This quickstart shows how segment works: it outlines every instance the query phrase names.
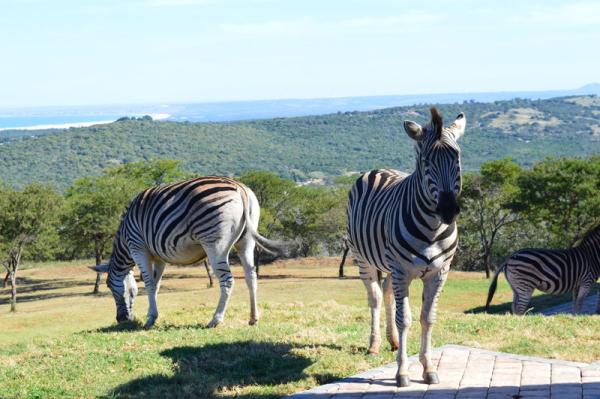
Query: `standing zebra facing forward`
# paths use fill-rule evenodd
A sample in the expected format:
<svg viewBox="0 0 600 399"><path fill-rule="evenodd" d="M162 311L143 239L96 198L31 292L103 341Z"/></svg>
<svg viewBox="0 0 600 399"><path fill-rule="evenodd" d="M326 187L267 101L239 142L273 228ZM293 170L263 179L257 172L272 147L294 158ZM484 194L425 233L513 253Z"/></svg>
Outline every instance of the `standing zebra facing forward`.
<svg viewBox="0 0 600 399"><path fill-rule="evenodd" d="M157 296L166 263L185 265L195 263L207 257L219 281L221 292L219 303L213 317L208 326L215 327L222 322L233 286L233 279L228 260L230 249L235 245L244 269L246 282L250 293L250 325L255 324L259 317L256 298L257 283L253 254L256 243L270 252L283 252L283 244L266 239L257 233L260 208L255 195L248 187L230 178L210 176L150 188L137 195L130 204L117 231L110 260L107 264L91 268L97 272L108 272L107 283L116 302L117 321L131 320L134 316L132 310L137 288L132 269L137 264L140 269L149 300L149 308L145 328L151 327L158 317Z"/></svg>
<svg viewBox="0 0 600 399"><path fill-rule="evenodd" d="M574 312L578 314L581 310L582 303L592 287L600 276L600 224L588 232L578 245L572 248L559 250L545 249L522 249L510 255L506 262L497 270L491 283L486 304L487 311L495 293L499 274L503 271L513 292L512 310L514 314L523 315L527 310L534 288L549 294L561 294L572 291L574 303ZM600 313L600 295L595 313Z"/></svg>
<svg viewBox="0 0 600 399"><path fill-rule="evenodd" d="M369 353L378 353L380 344L380 312L382 297L377 270L388 273L383 283L383 295L386 311L386 333L393 350L399 348L397 357L398 365L396 380L398 386L409 386L407 350L407 334L412 321L408 299L409 285L413 279L419 278L424 282L423 301L420 320L422 329L420 360L424 368L423 377L426 383L434 384L439 382L435 367L431 360L431 338L432 326L435 320L436 302L445 281L457 244L457 232L455 220L459 212L457 198L461 191L460 150L457 141L464 133L466 119L462 112L448 128L443 128L442 118L435 108L431 108L432 121L423 127L412 121L403 122L406 133L415 141L416 159L416 170L410 174L388 169L371 171L362 175L355 183L350 192L347 211L348 219L348 243L359 267L360 276L367 290L372 315ZM391 321L395 312L395 324Z"/></svg>

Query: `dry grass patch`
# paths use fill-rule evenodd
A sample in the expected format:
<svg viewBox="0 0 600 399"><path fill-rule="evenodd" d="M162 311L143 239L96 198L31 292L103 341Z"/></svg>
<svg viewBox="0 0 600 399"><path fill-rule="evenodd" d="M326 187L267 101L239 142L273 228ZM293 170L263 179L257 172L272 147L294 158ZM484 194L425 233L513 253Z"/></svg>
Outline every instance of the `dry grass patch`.
<svg viewBox="0 0 600 399"><path fill-rule="evenodd" d="M560 124L561 120L553 116L549 118L542 112L532 108L513 108L504 113L502 113L491 120L490 125L491 126L496 128L505 129L509 128L514 125L524 126L536 123L541 127L552 126L556 126Z"/></svg>

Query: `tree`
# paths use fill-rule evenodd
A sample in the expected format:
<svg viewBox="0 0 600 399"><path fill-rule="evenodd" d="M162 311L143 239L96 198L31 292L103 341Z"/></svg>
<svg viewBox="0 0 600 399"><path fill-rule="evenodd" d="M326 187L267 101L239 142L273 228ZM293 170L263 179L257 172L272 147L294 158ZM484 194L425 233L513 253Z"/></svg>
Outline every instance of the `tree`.
<svg viewBox="0 0 600 399"><path fill-rule="evenodd" d="M91 252L95 258L96 265L100 264L117 229L122 214L133 195L131 181L115 173L115 175L78 179L66 193L67 211L63 220L64 226L64 235L72 245L73 251L83 257ZM96 280L93 293L98 293L101 280L101 273L97 273ZM138 185L133 183L134 187Z"/></svg>
<svg viewBox="0 0 600 399"><path fill-rule="evenodd" d="M35 241L46 232L56 229L63 198L51 187L36 183L32 183L26 186L23 190L3 189L0 194L0 215L0 248L5 257L3 264L8 273L11 286L11 311L16 311L17 295L17 282L16 278L22 258L24 248Z"/></svg>
<svg viewBox="0 0 600 399"><path fill-rule="evenodd" d="M519 215L509 207L518 192L516 182L521 173L521 168L509 158L485 163L481 166L480 174L465 174L463 181L463 190L461 198L461 207L463 211L459 221L461 229L461 245L463 258L469 247L469 238L473 240L472 246L478 248L474 251L474 262L480 261L486 273L486 277L490 278L492 253L502 230L519 221Z"/></svg>
<svg viewBox="0 0 600 399"><path fill-rule="evenodd" d="M524 172L518 179L519 193L514 204L515 208L527 213L529 218L535 223L541 231L549 232L548 247L570 247L577 243L590 228L600 223L600 197L598 193L600 189L600 156L595 156L588 159L561 158L553 159L547 159L538 163L530 170Z"/></svg>

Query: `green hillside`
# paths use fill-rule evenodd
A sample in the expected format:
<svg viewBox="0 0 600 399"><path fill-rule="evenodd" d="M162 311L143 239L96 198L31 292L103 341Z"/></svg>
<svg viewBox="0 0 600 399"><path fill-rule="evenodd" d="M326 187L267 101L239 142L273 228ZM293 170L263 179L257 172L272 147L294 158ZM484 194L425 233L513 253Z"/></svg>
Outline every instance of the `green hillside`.
<svg viewBox="0 0 600 399"><path fill-rule="evenodd" d="M402 120L409 119L426 122L429 104L364 112L348 112L327 115L250 121L231 123L185 123L130 120L89 127L47 132L34 137L4 138L0 143L0 180L19 186L35 180L53 183L64 189L77 177L99 173L102 168L119 163L158 158L170 158L182 160L184 169L202 174L235 174L252 169L266 170L299 180L383 167L411 169L413 165L413 153L410 141L402 130ZM583 156L600 152L600 97L586 96L533 101L520 99L490 103L464 103L438 106L448 122L459 112L465 112L468 120L467 131L462 141L464 168L474 170L484 161L510 156L525 167L546 156Z"/></svg>

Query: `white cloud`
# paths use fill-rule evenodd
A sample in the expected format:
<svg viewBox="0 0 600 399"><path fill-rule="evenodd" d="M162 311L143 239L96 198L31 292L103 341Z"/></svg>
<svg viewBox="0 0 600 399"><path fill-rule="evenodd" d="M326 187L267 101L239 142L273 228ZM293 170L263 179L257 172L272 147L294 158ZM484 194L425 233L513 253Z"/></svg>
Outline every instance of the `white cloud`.
<svg viewBox="0 0 600 399"><path fill-rule="evenodd" d="M418 11L414 11L398 16L370 17L352 18L337 20L322 20L311 17L305 17L289 20L275 20L256 23L226 24L221 24L220 29L226 33L248 36L312 35L340 34L357 33L366 34L397 33L424 30L443 19L442 15Z"/></svg>

